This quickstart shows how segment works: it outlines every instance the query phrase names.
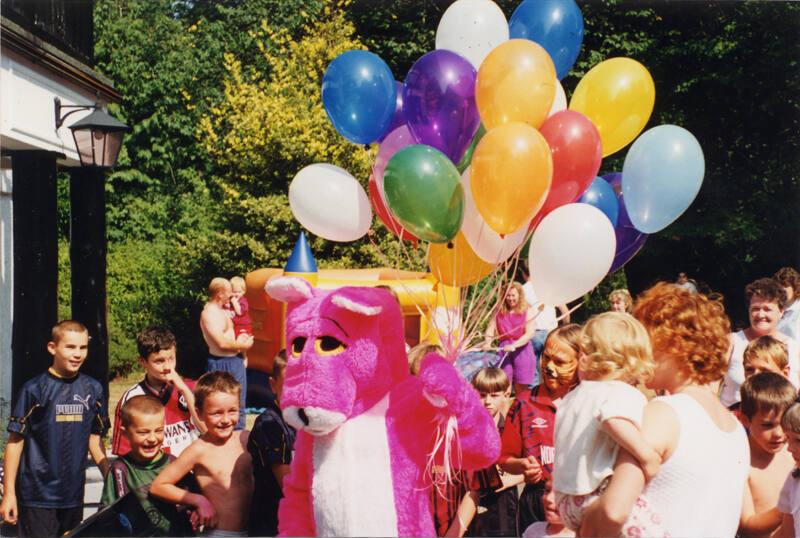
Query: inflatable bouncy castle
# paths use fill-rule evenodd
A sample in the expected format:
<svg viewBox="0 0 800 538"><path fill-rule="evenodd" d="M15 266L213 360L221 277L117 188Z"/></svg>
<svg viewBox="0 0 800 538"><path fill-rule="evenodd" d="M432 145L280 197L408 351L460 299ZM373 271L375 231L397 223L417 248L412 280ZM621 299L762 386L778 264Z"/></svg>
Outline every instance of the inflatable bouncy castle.
<svg viewBox="0 0 800 538"><path fill-rule="evenodd" d="M330 290L345 286L384 287L392 291L400 304L403 315L406 345L413 346L422 342L435 344L441 342L445 334L458 330L460 307L460 289L443 285L435 280L430 273L407 271L388 268L356 269L318 269L305 235L302 231L284 269L272 268L258 269L246 275L247 293L255 340L254 346L248 353L248 368L267 373L271 371L273 358L278 351L285 347L285 304L270 298L265 291L265 284L274 276L295 276L305 279L317 288Z"/></svg>

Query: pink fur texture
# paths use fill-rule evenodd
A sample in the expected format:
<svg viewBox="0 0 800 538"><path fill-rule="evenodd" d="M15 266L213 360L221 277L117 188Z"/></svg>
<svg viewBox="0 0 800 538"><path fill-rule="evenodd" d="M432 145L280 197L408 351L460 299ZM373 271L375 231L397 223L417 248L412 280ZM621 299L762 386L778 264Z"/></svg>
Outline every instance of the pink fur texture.
<svg viewBox="0 0 800 538"><path fill-rule="evenodd" d="M419 377L409 375L404 345L402 316L395 298L383 289L347 287L325 293L294 277L279 277L267 283L267 292L276 299L288 301L286 322L287 366L281 404L286 420L299 429L291 471L284 481L284 497L279 508L279 536L355 535L435 536L429 499L430 473L425 470L432 456L440 466L446 458L459 469L479 469L494 464L499 454L499 437L493 421L481 404L476 393L442 357L430 354L423 361Z"/></svg>

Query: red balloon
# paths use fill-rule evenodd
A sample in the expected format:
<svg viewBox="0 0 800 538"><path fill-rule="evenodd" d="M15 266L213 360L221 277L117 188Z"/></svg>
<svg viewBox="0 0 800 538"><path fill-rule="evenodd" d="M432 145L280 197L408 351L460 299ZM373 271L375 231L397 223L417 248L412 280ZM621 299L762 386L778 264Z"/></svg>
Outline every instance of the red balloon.
<svg viewBox="0 0 800 538"><path fill-rule="evenodd" d="M383 200L376 180L374 175L370 175L368 186L370 200L374 210L377 215L386 228L402 240L410 240L415 246L418 238L406 230L392 217L387 209Z"/></svg>
<svg viewBox="0 0 800 538"><path fill-rule="evenodd" d="M543 206L531 223L531 228L535 227L542 218L558 207L576 201L586 190L598 174L602 158L602 149L600 135L594 124L583 114L570 110L564 110L549 117L540 128L540 132L546 140L551 150L553 161L553 175L551 188Z"/></svg>

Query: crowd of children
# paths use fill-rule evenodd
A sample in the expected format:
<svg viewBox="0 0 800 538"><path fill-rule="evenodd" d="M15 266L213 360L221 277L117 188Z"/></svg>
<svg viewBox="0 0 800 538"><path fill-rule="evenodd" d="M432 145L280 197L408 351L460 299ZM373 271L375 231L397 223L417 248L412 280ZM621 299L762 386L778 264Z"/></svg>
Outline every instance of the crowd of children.
<svg viewBox="0 0 800 538"><path fill-rule="evenodd" d="M612 312L596 315L582 326L568 323L547 333L541 356L533 358L539 383L526 387L528 355L517 354L476 372L470 381L501 434L502 452L496 464L475 472L458 471L455 480L430 489L432 513L440 536L524 536L528 538L583 535L664 536L800 536L800 405L797 401L800 364L797 348L800 273L784 268L771 279L760 279L746 287L750 327L733 333L720 303L686 286L659 283L634 301L625 289L611 293ZM54 359L48 371L28 381L22 388L11 412L0 517L8 524L18 524L20 536L58 536L81 523L87 450L106 478L101 501L107 507L132 494L146 516L149 535L270 536L278 533L278 507L292 460L295 431L282 418L279 406L286 360L282 353L275 357L269 384L274 397L249 431L239 428L242 386L228 371L210 371L195 382L176 373L176 337L166 328L150 327L138 334L137 348L144 379L124 392L115 407L111 462L106 456L102 438L110 427L101 384L78 371L87 357L89 333L81 323L66 320L54 326L47 349ZM504 299L499 317L487 332L487 339L500 338L503 352L532 351L530 314L518 285L513 285ZM233 280L229 300L236 335L251 335L243 282ZM423 356L441 349L423 344L408 351L410 373L416 375Z"/></svg>

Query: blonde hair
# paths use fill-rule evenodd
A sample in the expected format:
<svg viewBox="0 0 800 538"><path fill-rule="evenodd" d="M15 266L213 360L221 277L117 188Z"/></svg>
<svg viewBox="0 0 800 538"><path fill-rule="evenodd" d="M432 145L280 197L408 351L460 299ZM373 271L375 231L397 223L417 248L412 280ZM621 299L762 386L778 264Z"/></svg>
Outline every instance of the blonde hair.
<svg viewBox="0 0 800 538"><path fill-rule="evenodd" d="M748 344L743 353L743 360L745 364L751 361L759 359L770 363L776 366L777 370L782 370L788 366L788 352L786 344L775 338L770 336L762 336L755 339Z"/></svg>
<svg viewBox="0 0 800 538"><path fill-rule="evenodd" d="M784 413L781 419L781 425L784 431L788 431L796 434L800 434L800 403L794 402Z"/></svg>
<svg viewBox="0 0 800 538"><path fill-rule="evenodd" d="M212 299L220 292L231 286L230 281L222 277L216 277L211 280L208 289L208 297Z"/></svg>
<svg viewBox="0 0 800 538"><path fill-rule="evenodd" d="M526 301L523 286L518 282L511 282L502 298L500 309L501 312L506 313L509 311L506 305L506 296L511 289L516 289L519 298L517 307L514 310L515 313L525 312L529 306Z"/></svg>
<svg viewBox="0 0 800 538"><path fill-rule="evenodd" d="M234 395L239 399L241 392L241 385L230 373L222 371L213 371L202 375L198 380L193 391L195 398L195 405L198 410L202 410L205 399L213 393L220 392Z"/></svg>
<svg viewBox="0 0 800 538"><path fill-rule="evenodd" d="M775 411L780 417L790 407L797 397L797 392L793 385L782 375L772 372L762 372L745 380L741 387L741 413L750 420L759 412Z"/></svg>
<svg viewBox="0 0 800 538"><path fill-rule="evenodd" d="M235 276L230 279L230 283L233 290L240 290L246 293L246 283L245 279L239 276Z"/></svg>
<svg viewBox="0 0 800 538"><path fill-rule="evenodd" d="M613 302L617 298L621 298L625 306L625 312L631 315L632 311L633 301L630 292L626 289L615 289L609 294L608 298L609 302Z"/></svg>
<svg viewBox="0 0 800 538"><path fill-rule="evenodd" d="M86 326L79 322L74 320L62 320L51 328L51 341L57 344L66 332L88 333Z"/></svg>
<svg viewBox="0 0 800 538"><path fill-rule="evenodd" d="M430 353L434 353L443 354L443 348L438 345L429 344L425 343L421 343L410 349L407 355L410 373L415 376L419 374L421 363L425 356Z"/></svg>
<svg viewBox="0 0 800 538"><path fill-rule="evenodd" d="M471 381L472 386L479 392L487 393L504 392L510 388L510 381L507 375L502 369L494 367L485 367L476 372Z"/></svg>
<svg viewBox="0 0 800 538"><path fill-rule="evenodd" d="M649 338L644 326L629 314L614 312L606 312L590 318L581 332L581 349L584 355L579 362L579 368L584 378L593 379L610 376L631 383L645 381L651 377L655 367Z"/></svg>

